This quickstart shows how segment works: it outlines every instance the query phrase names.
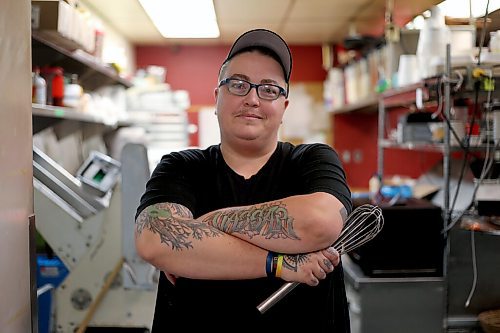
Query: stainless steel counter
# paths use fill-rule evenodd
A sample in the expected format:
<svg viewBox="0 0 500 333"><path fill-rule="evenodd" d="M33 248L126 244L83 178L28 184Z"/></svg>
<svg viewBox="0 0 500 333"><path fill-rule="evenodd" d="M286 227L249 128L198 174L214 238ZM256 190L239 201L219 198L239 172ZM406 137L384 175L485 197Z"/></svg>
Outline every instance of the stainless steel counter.
<svg viewBox="0 0 500 333"><path fill-rule="evenodd" d="M359 267L347 256L342 257L345 274L345 281L350 312L352 333L423 333L438 333L443 332L443 320L445 311L444 294L444 279L439 277L424 277L372 278L365 276Z"/></svg>

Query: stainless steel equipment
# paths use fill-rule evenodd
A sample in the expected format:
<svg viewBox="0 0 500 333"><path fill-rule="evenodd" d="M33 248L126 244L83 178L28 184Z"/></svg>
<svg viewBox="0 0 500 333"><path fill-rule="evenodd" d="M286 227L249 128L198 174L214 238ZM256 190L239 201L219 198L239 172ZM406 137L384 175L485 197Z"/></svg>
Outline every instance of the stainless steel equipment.
<svg viewBox="0 0 500 333"><path fill-rule="evenodd" d="M343 262L346 290L350 316L352 333L398 333L402 332L409 333L443 333L443 319L445 311L444 295L445 289L444 279L440 277L418 277L374 278L366 276L360 268L346 255Z"/></svg>

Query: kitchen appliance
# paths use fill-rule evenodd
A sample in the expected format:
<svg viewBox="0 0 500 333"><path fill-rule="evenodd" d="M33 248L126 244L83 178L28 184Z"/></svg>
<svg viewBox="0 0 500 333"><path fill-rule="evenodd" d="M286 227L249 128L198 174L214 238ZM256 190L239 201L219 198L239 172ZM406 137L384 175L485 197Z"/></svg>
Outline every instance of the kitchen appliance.
<svg viewBox="0 0 500 333"><path fill-rule="evenodd" d="M444 226L441 212L441 208L425 200L410 198L403 201L399 201L395 205L389 206L380 205L384 219L384 228L373 241L349 252L349 257L360 267L364 274L370 277L426 276L441 276L443 271L443 260L444 238L441 232ZM355 206L363 204L363 200L354 201Z"/></svg>

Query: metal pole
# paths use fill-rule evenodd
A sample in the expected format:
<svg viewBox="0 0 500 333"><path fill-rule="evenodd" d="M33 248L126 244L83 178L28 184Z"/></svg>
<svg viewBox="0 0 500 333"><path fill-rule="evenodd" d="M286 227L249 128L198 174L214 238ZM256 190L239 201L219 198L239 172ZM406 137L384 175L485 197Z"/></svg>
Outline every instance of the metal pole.
<svg viewBox="0 0 500 333"><path fill-rule="evenodd" d="M383 96L379 95L378 120L378 127L377 150L377 174L381 180L383 179L384 167L384 148L382 142L384 138L385 126L385 107L383 99Z"/></svg>
<svg viewBox="0 0 500 333"><path fill-rule="evenodd" d="M444 185L444 219L445 227L449 225L451 213L450 210L450 142L450 130L449 126L445 126L444 137L443 169ZM450 119L451 110L450 89L451 67L451 48L450 44L446 44L446 78L444 82L444 94L445 100L444 113L446 118Z"/></svg>
<svg viewBox="0 0 500 333"><path fill-rule="evenodd" d="M449 200L450 202L450 127L445 125L444 138L443 163L444 193L443 222L444 226L443 230L447 230L451 219L450 205ZM448 324L448 293L449 295L448 286L448 271L447 273L448 260L450 249L450 240L447 234L445 234L446 244L443 253L443 293L444 301L443 303L444 307L443 311L444 314L443 325L446 331ZM444 114L447 119L450 119L451 102L450 97L451 60L451 48L450 44L446 44L446 70L444 88L445 101Z"/></svg>

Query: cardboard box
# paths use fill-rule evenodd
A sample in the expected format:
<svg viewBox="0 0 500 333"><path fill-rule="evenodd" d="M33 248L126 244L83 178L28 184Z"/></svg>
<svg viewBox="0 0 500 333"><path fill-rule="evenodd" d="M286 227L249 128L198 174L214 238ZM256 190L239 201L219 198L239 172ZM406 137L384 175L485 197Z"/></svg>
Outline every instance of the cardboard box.
<svg viewBox="0 0 500 333"><path fill-rule="evenodd" d="M38 31L39 35L69 50L73 50L81 48L81 43L79 43L75 35L74 23L75 9L65 1L43 0L32 0L32 29Z"/></svg>

